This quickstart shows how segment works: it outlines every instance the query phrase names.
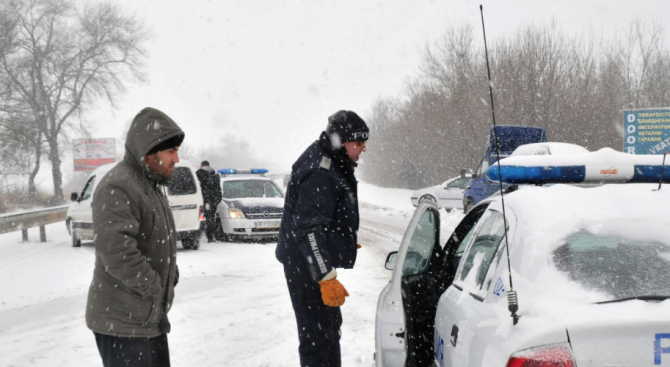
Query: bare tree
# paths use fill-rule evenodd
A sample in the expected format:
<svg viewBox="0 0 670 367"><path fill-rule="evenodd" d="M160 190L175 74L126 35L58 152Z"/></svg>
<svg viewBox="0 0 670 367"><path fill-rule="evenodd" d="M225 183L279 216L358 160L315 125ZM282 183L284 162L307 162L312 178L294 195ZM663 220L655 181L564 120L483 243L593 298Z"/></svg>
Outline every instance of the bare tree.
<svg viewBox="0 0 670 367"><path fill-rule="evenodd" d="M130 80L141 80L143 63L145 57L144 44L147 34L141 23L132 16L126 15L118 6L108 2L98 2L79 9L70 0L9 0L0 4L0 10L8 20L0 23L0 32L5 50L0 56L0 68L5 75L16 98L14 107L27 109L48 148L47 158L51 162L55 202L63 201L61 166L63 153L62 145L68 140L68 133L76 130L85 132L88 125L83 118L84 109L97 98L104 98L114 104L116 95L123 90Z"/></svg>

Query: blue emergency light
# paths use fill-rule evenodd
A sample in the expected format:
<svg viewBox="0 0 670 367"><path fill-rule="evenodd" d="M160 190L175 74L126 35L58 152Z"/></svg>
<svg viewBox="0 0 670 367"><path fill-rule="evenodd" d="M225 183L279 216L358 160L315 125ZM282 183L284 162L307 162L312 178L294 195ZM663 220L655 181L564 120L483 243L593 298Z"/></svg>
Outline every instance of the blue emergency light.
<svg viewBox="0 0 670 367"><path fill-rule="evenodd" d="M257 174L262 175L269 172L267 169L254 168L249 170L226 169L221 169L217 170L218 173L222 175L243 174Z"/></svg>
<svg viewBox="0 0 670 367"><path fill-rule="evenodd" d="M500 160L500 172L497 163L490 166L486 172L486 176L490 181L514 184L586 183L605 183L609 182L628 183L660 183L662 174L662 182L670 182L670 167L663 167L663 155L632 155L615 151L609 148L604 148L598 151L567 156L549 156L545 155L529 156L514 156Z"/></svg>

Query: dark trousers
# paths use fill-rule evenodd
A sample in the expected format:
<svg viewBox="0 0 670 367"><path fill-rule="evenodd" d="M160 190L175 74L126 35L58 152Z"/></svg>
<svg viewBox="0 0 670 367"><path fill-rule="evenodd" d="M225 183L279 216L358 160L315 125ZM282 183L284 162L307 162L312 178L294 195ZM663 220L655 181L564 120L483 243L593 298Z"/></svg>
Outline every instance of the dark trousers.
<svg viewBox="0 0 670 367"><path fill-rule="evenodd" d="M284 270L291 299L297 322L299 341L299 350L301 367L341 367L340 345L340 328L342 324L342 315L339 307L329 307L323 303L319 284L312 279L306 266L284 265Z"/></svg>
<svg viewBox="0 0 670 367"><path fill-rule="evenodd" d="M216 219L216 211L217 205L213 204L205 204L205 208L209 207L209 209L204 209L204 213L206 225L206 236L208 241L212 241L215 239L217 226Z"/></svg>
<svg viewBox="0 0 670 367"><path fill-rule="evenodd" d="M104 367L169 367L170 363L167 334L163 334L154 338L138 337L134 338L104 335L94 332L96 342Z"/></svg>

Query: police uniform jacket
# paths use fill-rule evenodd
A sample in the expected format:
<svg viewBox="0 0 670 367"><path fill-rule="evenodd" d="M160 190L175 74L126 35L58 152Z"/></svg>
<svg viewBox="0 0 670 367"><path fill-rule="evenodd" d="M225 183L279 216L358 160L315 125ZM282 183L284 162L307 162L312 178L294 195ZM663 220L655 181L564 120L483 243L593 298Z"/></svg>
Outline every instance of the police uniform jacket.
<svg viewBox="0 0 670 367"><path fill-rule="evenodd" d="M354 175L355 164L348 156L344 147L334 149L330 137L324 132L300 157L292 167L292 174L287 189L276 254L278 260L289 267L293 263L307 263L312 278L316 281L320 281L335 268L353 268L356 259L357 247L357 233L359 226L359 215L357 195L357 182Z"/></svg>

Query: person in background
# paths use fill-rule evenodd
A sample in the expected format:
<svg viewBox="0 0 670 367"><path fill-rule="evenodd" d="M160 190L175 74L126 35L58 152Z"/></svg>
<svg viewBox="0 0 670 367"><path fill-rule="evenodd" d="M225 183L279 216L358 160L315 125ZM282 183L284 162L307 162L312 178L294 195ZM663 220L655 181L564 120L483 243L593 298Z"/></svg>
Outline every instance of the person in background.
<svg viewBox="0 0 670 367"><path fill-rule="evenodd" d="M212 168L210 166L209 162L205 160L201 162L201 168L195 172L200 183L204 205L204 213L206 221L206 235L208 242L214 242L216 237L216 230L217 226L216 219L216 210L222 199L222 193L220 177L218 173Z"/></svg>
<svg viewBox="0 0 670 367"><path fill-rule="evenodd" d="M87 327L93 332L104 367L130 366L161 367L171 366L167 336L171 328L167 315L171 308L179 275L176 261L177 245L175 223L164 190L179 158L177 152L186 135L173 120L161 111L146 107L134 118L127 135L124 159L110 171L96 189L92 206L95 253L95 264L92 281L89 290L85 316Z"/></svg>
<svg viewBox="0 0 670 367"><path fill-rule="evenodd" d="M369 137L369 130L365 122L355 112L342 110L329 117L327 127L318 140L311 144L292 166L292 173L288 185L276 252L277 259L282 263L298 327L300 366L319 367L341 367L340 343L340 330L342 319L340 308L349 294L337 278L336 268L353 268L357 252L357 233L359 226L359 213L357 193L357 181L354 175L354 170L361 154L367 150L366 143Z"/></svg>

